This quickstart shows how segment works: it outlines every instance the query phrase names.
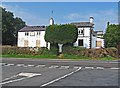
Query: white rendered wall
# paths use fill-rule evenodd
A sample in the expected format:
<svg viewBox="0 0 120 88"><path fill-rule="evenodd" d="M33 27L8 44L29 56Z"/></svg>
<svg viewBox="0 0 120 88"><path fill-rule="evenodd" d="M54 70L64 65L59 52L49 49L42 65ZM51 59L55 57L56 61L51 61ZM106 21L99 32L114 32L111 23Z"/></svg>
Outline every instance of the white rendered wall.
<svg viewBox="0 0 120 88"><path fill-rule="evenodd" d="M101 47L97 47L95 48L99 48L103 47L104 49L104 39L98 38L97 37L97 41L101 41L102 42L102 46Z"/></svg>
<svg viewBox="0 0 120 88"><path fill-rule="evenodd" d="M44 38L45 34L45 31L41 31L40 38L40 47L46 47L46 42Z"/></svg>
<svg viewBox="0 0 120 88"><path fill-rule="evenodd" d="M18 47L24 47L24 37L25 33L23 32L18 32L18 42L17 43Z"/></svg>
<svg viewBox="0 0 120 88"><path fill-rule="evenodd" d="M90 36L90 28L89 27L85 27L85 28L78 28L78 30L83 30L84 36ZM79 35L79 36L83 36L83 35ZM84 30L83 29L84 29Z"/></svg>
<svg viewBox="0 0 120 88"><path fill-rule="evenodd" d="M76 46L78 46L78 41L79 39L83 39L83 47L90 48L90 28L88 27L84 27L86 28L78 28L78 30L82 30L85 31L82 33L85 33L80 35L79 33L77 40L73 45ZM83 29L84 29L85 30L83 30Z"/></svg>
<svg viewBox="0 0 120 88"><path fill-rule="evenodd" d="M91 38L92 42L91 40L92 44L91 47L94 48L96 48L96 43L97 37L96 36L92 36L92 40Z"/></svg>
<svg viewBox="0 0 120 88"><path fill-rule="evenodd" d="M36 47L36 40L40 40L40 47L46 47L46 43L44 39L45 31L40 31L40 35L37 35L37 33L38 31L33 32L36 34L33 36L30 35L30 31L29 33L28 31L29 35L27 36L25 36L25 32L18 32L18 47L25 47L24 44L24 40L28 40L28 47Z"/></svg>
<svg viewBox="0 0 120 88"><path fill-rule="evenodd" d="M86 28L88 27L84 28L84 36L90 36L90 28Z"/></svg>
<svg viewBox="0 0 120 88"><path fill-rule="evenodd" d="M78 37L76 43L75 41L74 46L78 46L78 41L79 39L83 39L83 47L88 48L90 48L90 37Z"/></svg>

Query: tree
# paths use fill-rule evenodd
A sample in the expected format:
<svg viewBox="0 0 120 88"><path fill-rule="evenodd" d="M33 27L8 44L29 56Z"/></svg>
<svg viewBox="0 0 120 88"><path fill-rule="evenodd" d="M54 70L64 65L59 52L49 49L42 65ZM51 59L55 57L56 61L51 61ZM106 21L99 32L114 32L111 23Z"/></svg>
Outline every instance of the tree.
<svg viewBox="0 0 120 88"><path fill-rule="evenodd" d="M65 25L51 25L47 27L45 35L45 39L46 41L51 43L52 44L58 44L59 50L59 54L62 53L62 46L67 43L73 43L77 40L78 34L77 27L74 25L67 24Z"/></svg>
<svg viewBox="0 0 120 88"><path fill-rule="evenodd" d="M120 42L120 25L111 24L107 26L107 29L105 35L104 33L104 38L106 42L106 47L117 47L117 46Z"/></svg>
<svg viewBox="0 0 120 88"><path fill-rule="evenodd" d="M5 45L12 45L16 44L16 37L18 30L19 30L25 26L26 25L24 21L21 20L23 19L16 17L15 19L13 13L9 11L5 11L7 10L0 7L2 10L2 44Z"/></svg>

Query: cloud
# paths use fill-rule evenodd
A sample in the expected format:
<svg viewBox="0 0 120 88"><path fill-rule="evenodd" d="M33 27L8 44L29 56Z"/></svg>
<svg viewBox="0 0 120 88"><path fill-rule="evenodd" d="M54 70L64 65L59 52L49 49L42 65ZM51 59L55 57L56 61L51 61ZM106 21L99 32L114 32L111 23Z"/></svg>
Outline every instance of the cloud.
<svg viewBox="0 0 120 88"><path fill-rule="evenodd" d="M88 22L89 21L89 17L92 16L94 17L95 29L98 30L104 30L105 32L106 26L106 25L108 21L113 24L114 22L115 24L118 23L118 14L117 10L109 9L111 10L104 10L90 13L86 14L82 13L71 13L66 16L62 17L68 21L66 22L70 22L68 23L72 22L76 22L87 21Z"/></svg>
<svg viewBox="0 0 120 88"><path fill-rule="evenodd" d="M70 20L74 20L80 18L80 14L76 13L73 13L69 14L70 15L63 17Z"/></svg>
<svg viewBox="0 0 120 88"><path fill-rule="evenodd" d="M24 8L24 9L17 5L13 6L4 4L2 6L4 9L5 7L7 11L13 12L14 16L14 17L18 17L22 19L24 20L22 21L25 21L27 25L48 25L49 24L49 20L45 18L40 18L40 15L39 17L28 12L27 9Z"/></svg>

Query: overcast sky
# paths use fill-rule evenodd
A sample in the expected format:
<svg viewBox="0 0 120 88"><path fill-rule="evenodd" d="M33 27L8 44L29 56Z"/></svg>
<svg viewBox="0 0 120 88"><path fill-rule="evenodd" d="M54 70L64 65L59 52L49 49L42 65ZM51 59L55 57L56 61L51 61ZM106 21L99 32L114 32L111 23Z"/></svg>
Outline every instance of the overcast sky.
<svg viewBox="0 0 120 88"><path fill-rule="evenodd" d="M15 17L19 17L23 19L27 24L28 25L39 25L37 26L44 25L49 25L49 20L52 16L54 19L56 24L70 23L73 22L87 22L89 21L89 17L92 16L94 17L95 30L101 30L105 31L106 27L106 25L108 21L113 24L114 23L118 23L118 3L116 2L4 2L3 4L2 2L2 7L4 7L9 11L13 12L15 16ZM52 13L53 10L53 15Z"/></svg>

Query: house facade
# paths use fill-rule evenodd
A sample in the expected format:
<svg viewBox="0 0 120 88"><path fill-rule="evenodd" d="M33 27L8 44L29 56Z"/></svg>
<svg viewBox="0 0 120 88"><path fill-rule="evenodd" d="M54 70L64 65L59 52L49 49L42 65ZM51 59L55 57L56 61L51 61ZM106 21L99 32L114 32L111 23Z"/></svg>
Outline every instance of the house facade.
<svg viewBox="0 0 120 88"><path fill-rule="evenodd" d="M104 49L104 39L100 39L102 38L98 37L97 33L99 32L96 33L93 29L94 27L94 22L93 24L94 18L92 17L90 17L89 22L76 22L70 23L77 26L78 30L78 36L77 40L74 44L74 46L78 46L88 48L98 48L103 47Z"/></svg>
<svg viewBox="0 0 120 88"><path fill-rule="evenodd" d="M46 47L47 45L46 46L46 41L44 39L45 31L46 27L44 26L27 26L18 31L18 45L17 43L18 47Z"/></svg>
<svg viewBox="0 0 120 88"><path fill-rule="evenodd" d="M75 22L71 23L71 24L76 26L78 29L78 36L77 41L72 45L74 46L78 46L88 48L98 48L103 47L104 49L104 39L103 39L100 37L98 37L97 33L99 34L100 33L96 32L93 30L94 26L94 22L93 24L94 18L92 17L91 16L88 22ZM18 47L48 47L46 48L50 49L50 43L45 41L44 37L46 28L46 26L27 26L25 27L20 30L19 29L18 36ZM53 25L54 23L54 21L52 17L50 20L50 25Z"/></svg>

